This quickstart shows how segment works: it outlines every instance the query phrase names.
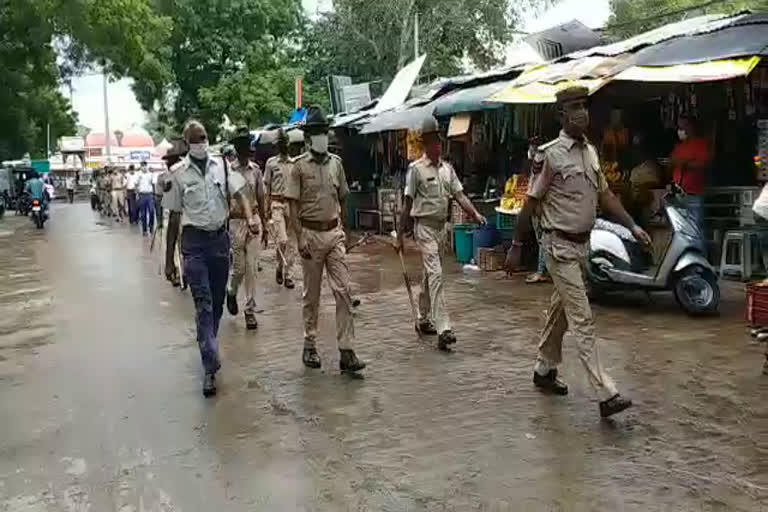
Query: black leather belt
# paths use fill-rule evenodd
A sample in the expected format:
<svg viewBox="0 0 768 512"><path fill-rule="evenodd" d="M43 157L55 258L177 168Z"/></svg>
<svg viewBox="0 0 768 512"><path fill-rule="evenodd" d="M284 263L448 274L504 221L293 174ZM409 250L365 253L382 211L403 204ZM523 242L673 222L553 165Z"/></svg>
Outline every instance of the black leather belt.
<svg viewBox="0 0 768 512"><path fill-rule="evenodd" d="M194 226L187 225L182 227L182 234L188 233L192 234L196 234L204 236L216 236L221 234L226 231L226 225L212 231L202 229Z"/></svg>
<svg viewBox="0 0 768 512"><path fill-rule="evenodd" d="M338 226L338 219L334 219L330 221L313 221L302 219L300 219L300 222L303 227L310 230L324 232L330 231L334 229Z"/></svg>
<svg viewBox="0 0 768 512"><path fill-rule="evenodd" d="M582 244L587 242L590 237L590 232L580 233L571 233L560 230L545 229L544 232L548 234L553 233L562 238L569 241Z"/></svg>

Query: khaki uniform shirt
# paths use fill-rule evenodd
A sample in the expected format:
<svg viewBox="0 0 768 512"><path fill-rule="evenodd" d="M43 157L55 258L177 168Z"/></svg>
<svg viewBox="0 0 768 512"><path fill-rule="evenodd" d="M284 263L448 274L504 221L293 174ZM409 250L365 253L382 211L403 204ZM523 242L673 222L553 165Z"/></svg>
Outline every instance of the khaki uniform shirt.
<svg viewBox="0 0 768 512"><path fill-rule="evenodd" d="M286 179L284 197L299 201L299 219L315 222L327 222L338 218L340 201L348 195L349 191L341 158L334 154L329 154L318 157L309 151L296 158L293 170Z"/></svg>
<svg viewBox="0 0 768 512"><path fill-rule="evenodd" d="M252 207L254 213L258 214L258 200L263 200L264 196L264 182L262 173L260 167L254 162L250 161L244 169L237 160L232 163L230 170L230 178L234 173L242 176L245 182L244 191ZM240 203L233 198L229 198L231 199L230 205L231 215L234 218L246 218Z"/></svg>
<svg viewBox="0 0 768 512"><path fill-rule="evenodd" d="M163 195L162 206L165 210L172 211L181 211L179 210L172 210L170 202L175 199L165 192L166 184L170 184L171 188L173 185L173 177L174 173L184 165L184 161L180 160L169 169L163 173L163 191L164 191Z"/></svg>
<svg viewBox="0 0 768 512"><path fill-rule="evenodd" d="M577 141L562 131L557 139L539 148L544 154L544 161L542 170L528 195L541 201L541 225L544 230L557 230L572 234L585 234L591 230L595 221L599 195L609 187L600 168L598 156L594 146L585 140Z"/></svg>
<svg viewBox="0 0 768 512"><path fill-rule="evenodd" d="M289 158L278 155L268 159L265 165L265 183L270 185L270 194L281 196L285 195L285 185L291 171L292 163Z"/></svg>
<svg viewBox="0 0 768 512"><path fill-rule="evenodd" d="M207 231L214 231L224 227L229 213L227 206L227 195L224 182L228 182L230 196L240 191L245 184L245 180L240 173L230 172L226 180L223 165L209 156L206 162L206 170L202 170L187 156L180 163L179 167L172 172L171 183L171 189L165 193L163 203L169 210L182 212L181 224Z"/></svg>
<svg viewBox="0 0 768 512"><path fill-rule="evenodd" d="M126 185L126 177L122 174L118 172L111 176L111 189L116 190L125 189Z"/></svg>
<svg viewBox="0 0 768 512"><path fill-rule="evenodd" d="M464 189L454 169L450 163L441 160L437 166L432 163L428 157L424 156L410 165L406 176L405 195L412 198L413 202L411 213L412 217L444 222L447 218L449 200Z"/></svg>

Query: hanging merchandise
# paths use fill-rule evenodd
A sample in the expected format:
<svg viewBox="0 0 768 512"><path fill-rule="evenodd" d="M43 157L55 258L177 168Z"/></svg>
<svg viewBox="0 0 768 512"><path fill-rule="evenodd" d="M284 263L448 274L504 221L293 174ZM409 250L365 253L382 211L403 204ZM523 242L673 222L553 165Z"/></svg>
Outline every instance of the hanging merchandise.
<svg viewBox="0 0 768 512"><path fill-rule="evenodd" d="M414 161L420 158L424 152L423 147L423 143L421 137L421 133L417 130L408 130L407 135L407 159L410 161Z"/></svg>

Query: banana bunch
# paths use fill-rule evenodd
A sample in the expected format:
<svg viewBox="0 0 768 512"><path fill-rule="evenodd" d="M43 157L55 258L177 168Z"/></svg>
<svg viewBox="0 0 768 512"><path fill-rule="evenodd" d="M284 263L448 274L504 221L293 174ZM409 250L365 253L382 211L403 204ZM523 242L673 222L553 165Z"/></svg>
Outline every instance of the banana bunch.
<svg viewBox="0 0 768 512"><path fill-rule="evenodd" d="M606 179L609 184L615 184L623 182L623 176L620 170L617 162L613 161L604 161L601 165L604 175Z"/></svg>

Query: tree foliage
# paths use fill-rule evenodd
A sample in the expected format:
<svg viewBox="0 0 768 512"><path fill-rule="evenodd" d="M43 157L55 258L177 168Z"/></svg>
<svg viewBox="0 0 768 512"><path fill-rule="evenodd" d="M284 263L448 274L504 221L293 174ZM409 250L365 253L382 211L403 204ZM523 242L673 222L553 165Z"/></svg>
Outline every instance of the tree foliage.
<svg viewBox="0 0 768 512"><path fill-rule="evenodd" d="M247 75L249 57L255 52L261 55L271 55L290 42L290 38L300 26L302 19L301 0L222 0L216 1L184 0L156 0L156 7L161 14L172 20L171 36L161 52L166 55L172 77L163 90L155 89L153 83L138 82L135 88L140 102L146 110L154 110L156 119L172 119L178 129L189 117L195 117L204 122L214 137L223 113L228 113L230 101L224 98L226 92L221 89L224 83L240 87L238 81ZM256 101L262 101L257 97L250 96Z"/></svg>
<svg viewBox="0 0 768 512"><path fill-rule="evenodd" d="M613 39L623 39L661 26L688 18L705 14L724 13L736 13L746 9L755 10L768 10L768 0L726 0L715 2L704 0L611 0L610 4L611 12L607 27L607 32Z"/></svg>
<svg viewBox="0 0 768 512"><path fill-rule="evenodd" d="M470 2L463 0L392 0L385 2L373 2L366 0L334 0L334 11L322 14L308 30L304 42L308 58L313 67L313 76L332 74L350 75L355 81L388 80L414 55L414 32L415 14L419 16L419 50L428 55L424 71L427 75L450 76L461 72L463 59L468 58L477 68L486 69L503 61L503 48L509 41L524 12L539 9L553 2L546 0L478 0Z"/></svg>
<svg viewBox="0 0 768 512"><path fill-rule="evenodd" d="M58 136L76 133L75 117L68 100L59 92L59 85L91 62L100 62L114 76L135 76L160 84L168 79L164 66L154 51L166 35L167 22L156 14L148 0L0 0L0 106L0 159L17 158L28 151L34 157L44 156L47 124L51 127L51 145Z"/></svg>

